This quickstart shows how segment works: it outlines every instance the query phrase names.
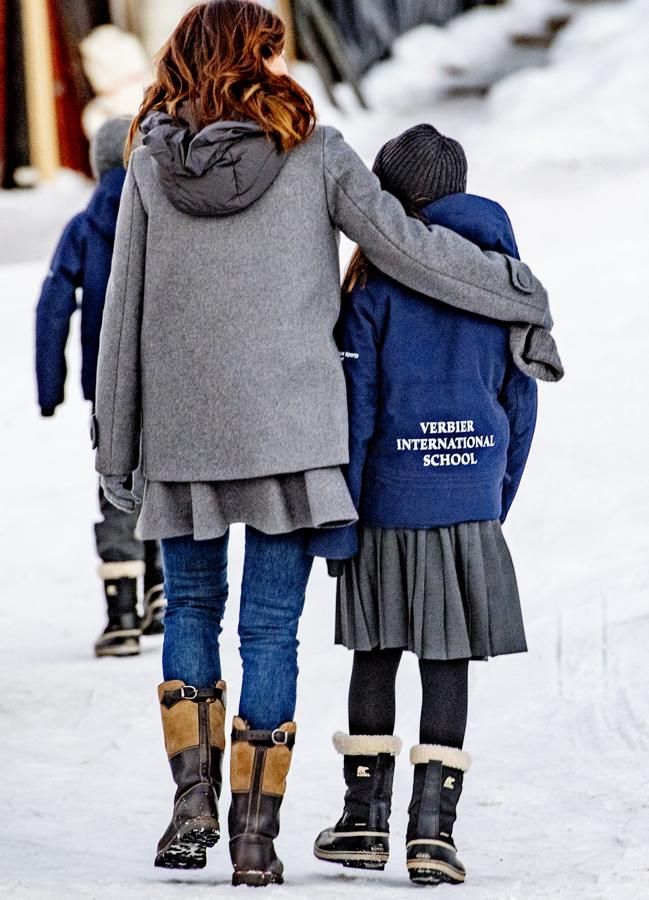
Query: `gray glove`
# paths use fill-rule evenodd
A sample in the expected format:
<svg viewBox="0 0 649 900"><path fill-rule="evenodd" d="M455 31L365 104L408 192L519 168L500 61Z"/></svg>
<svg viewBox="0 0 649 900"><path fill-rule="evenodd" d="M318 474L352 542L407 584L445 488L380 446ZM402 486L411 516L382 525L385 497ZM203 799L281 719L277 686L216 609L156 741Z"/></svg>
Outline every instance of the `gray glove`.
<svg viewBox="0 0 649 900"><path fill-rule="evenodd" d="M144 479L140 468L136 472L125 475L101 475L100 482L104 493L109 502L118 509L125 513L132 513L141 505L144 489Z"/></svg>

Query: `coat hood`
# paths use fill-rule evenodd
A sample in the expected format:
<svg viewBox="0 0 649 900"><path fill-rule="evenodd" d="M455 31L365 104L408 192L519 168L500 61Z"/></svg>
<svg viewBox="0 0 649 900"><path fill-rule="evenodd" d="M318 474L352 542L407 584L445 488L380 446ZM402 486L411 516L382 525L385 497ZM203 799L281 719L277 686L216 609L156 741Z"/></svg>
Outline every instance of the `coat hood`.
<svg viewBox="0 0 649 900"><path fill-rule="evenodd" d="M156 112L147 117L142 126L143 142L154 159L161 186L171 203L179 210L193 216L224 216L239 212L256 202L269 188L282 169L286 158L256 123L251 121L233 122L218 121L209 125L197 133L192 133L189 125L164 113Z"/></svg>
<svg viewBox="0 0 649 900"><path fill-rule="evenodd" d="M87 218L94 228L112 243L114 239L116 223L122 191L127 171L121 165L103 173L87 207Z"/></svg>
<svg viewBox="0 0 649 900"><path fill-rule="evenodd" d="M496 202L480 196L464 193L456 193L445 197L429 205L422 210L422 215L427 222L449 228L486 251L496 251L515 258L520 258L511 222L506 211Z"/></svg>
<svg viewBox="0 0 649 900"><path fill-rule="evenodd" d="M106 120L102 125L92 140L90 157L91 165L94 176L98 181L107 172L113 169L123 167L125 148L132 121L130 117L117 117Z"/></svg>

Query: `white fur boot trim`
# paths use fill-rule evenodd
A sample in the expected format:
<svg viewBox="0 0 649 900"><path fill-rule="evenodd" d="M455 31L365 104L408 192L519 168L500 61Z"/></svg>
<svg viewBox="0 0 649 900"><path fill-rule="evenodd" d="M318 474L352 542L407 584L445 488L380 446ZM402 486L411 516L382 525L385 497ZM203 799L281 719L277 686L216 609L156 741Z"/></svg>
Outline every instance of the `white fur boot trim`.
<svg viewBox="0 0 649 900"><path fill-rule="evenodd" d="M353 756L373 756L383 753L397 756L402 748L402 742L400 738L392 735L351 735L338 731L332 737L334 747L339 754Z"/></svg>
<svg viewBox="0 0 649 900"><path fill-rule="evenodd" d="M419 744L412 747L410 753L410 760L413 765L424 764L434 761L440 762L445 766L456 769L463 772L467 772L471 765L471 758L469 754L459 749L440 745L424 744Z"/></svg>
<svg viewBox="0 0 649 900"><path fill-rule="evenodd" d="M102 562L98 568L98 575L104 580L116 580L124 578L131 578L135 579L144 575L145 569L145 565L143 561L133 560L134 561L116 562Z"/></svg>

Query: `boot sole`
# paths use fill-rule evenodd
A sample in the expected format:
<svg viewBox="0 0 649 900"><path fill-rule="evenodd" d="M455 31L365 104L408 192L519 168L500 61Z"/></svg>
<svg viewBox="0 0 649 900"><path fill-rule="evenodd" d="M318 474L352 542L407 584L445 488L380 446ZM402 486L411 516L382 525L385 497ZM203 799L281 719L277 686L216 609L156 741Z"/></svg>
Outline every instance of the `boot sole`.
<svg viewBox="0 0 649 900"><path fill-rule="evenodd" d="M423 884L434 885L442 883L453 884L460 884L465 882L465 874L454 868L441 862L429 861L431 862L414 861L408 864L408 871L411 879L414 883Z"/></svg>
<svg viewBox="0 0 649 900"><path fill-rule="evenodd" d="M183 827L163 850L159 851L155 860L155 867L175 869L203 869L206 865L206 851L216 845L220 838L220 828L211 821L201 825L196 820Z"/></svg>
<svg viewBox="0 0 649 900"><path fill-rule="evenodd" d="M327 851L314 848L314 854L316 858L326 862L337 863L345 867L370 870L384 870L386 864L389 858L389 853L374 853L363 851Z"/></svg>
<svg viewBox="0 0 649 900"><path fill-rule="evenodd" d="M146 611L141 623L142 630L142 634L148 636L158 635L164 633L164 624L163 617L166 604L164 599L161 598L146 607Z"/></svg>
<svg viewBox="0 0 649 900"><path fill-rule="evenodd" d="M125 639L124 643L111 646L109 645L95 645L94 651L97 658L108 657L127 657L140 655L141 650L137 640L139 637L139 632L137 637L134 635Z"/></svg>
<svg viewBox="0 0 649 900"><path fill-rule="evenodd" d="M284 884L283 876L278 874L258 871L251 871L247 872L235 872L232 877L232 886L265 887L272 884Z"/></svg>

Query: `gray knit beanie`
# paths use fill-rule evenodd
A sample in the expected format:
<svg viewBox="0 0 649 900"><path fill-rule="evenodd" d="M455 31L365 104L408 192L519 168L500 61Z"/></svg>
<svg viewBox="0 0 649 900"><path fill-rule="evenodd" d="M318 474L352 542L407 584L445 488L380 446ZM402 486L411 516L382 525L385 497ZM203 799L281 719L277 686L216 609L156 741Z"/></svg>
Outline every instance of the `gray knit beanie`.
<svg viewBox="0 0 649 900"><path fill-rule="evenodd" d="M468 163L463 148L458 142L443 135L430 124L420 124L409 129L399 136L386 143L380 150L372 169L379 178L383 189L395 195L407 209L418 211L430 203L445 196L466 191Z"/></svg>
<svg viewBox="0 0 649 900"><path fill-rule="evenodd" d="M119 117L110 119L104 122L93 139L91 149L91 165L94 176L98 179L107 171L124 165L124 154L126 143L132 120L128 117Z"/></svg>

